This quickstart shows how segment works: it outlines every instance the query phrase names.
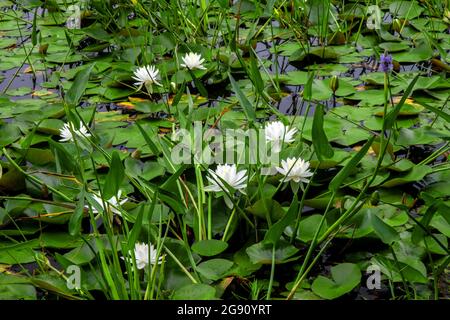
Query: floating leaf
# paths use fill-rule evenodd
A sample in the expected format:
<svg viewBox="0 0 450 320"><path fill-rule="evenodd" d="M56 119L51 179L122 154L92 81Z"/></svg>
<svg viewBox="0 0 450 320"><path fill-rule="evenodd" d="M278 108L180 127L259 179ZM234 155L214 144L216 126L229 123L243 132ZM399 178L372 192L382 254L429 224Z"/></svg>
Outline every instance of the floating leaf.
<svg viewBox="0 0 450 320"><path fill-rule="evenodd" d="M92 63L89 67L80 71L75 78L75 79L70 88L67 92L65 98L66 102L70 105L78 105L87 87L90 75L96 63Z"/></svg>
<svg viewBox="0 0 450 320"><path fill-rule="evenodd" d="M175 291L172 296L172 300L214 300L215 298L216 290L212 287L208 285L204 284L190 284L192 285L185 286Z"/></svg>
<svg viewBox="0 0 450 320"><path fill-rule="evenodd" d="M2 284L0 287L0 300L36 300L37 296L35 287L33 285L25 284Z"/></svg>
<svg viewBox="0 0 450 320"><path fill-rule="evenodd" d="M370 211L369 217L372 226L375 232L382 241L387 244L391 244L395 241L399 239L399 235L395 230L395 229L383 222L375 213L371 212Z"/></svg>
<svg viewBox="0 0 450 320"><path fill-rule="evenodd" d="M4 246L0 247L0 263L9 264L13 265L16 264L26 263L30 263L35 261L35 255L38 253L32 250L33 242L29 241L29 242L22 243L17 245Z"/></svg>
<svg viewBox="0 0 450 320"><path fill-rule="evenodd" d="M197 271L203 276L208 279L215 281L220 279L227 275L227 271L229 271L233 265L232 261L224 259L213 259L200 263L197 267Z"/></svg>
<svg viewBox="0 0 450 320"><path fill-rule="evenodd" d="M331 279L327 278L323 276L318 276L314 281L311 287L313 292L319 296L326 299L334 299L339 297L351 291L360 283L361 279L361 273L357 265L350 263L343 263L335 266L331 268Z"/></svg>
<svg viewBox="0 0 450 320"><path fill-rule="evenodd" d="M192 250L202 256L213 256L222 253L229 246L226 242L218 240L212 239L208 240L202 240L197 242L192 245Z"/></svg>
<svg viewBox="0 0 450 320"><path fill-rule="evenodd" d="M314 237L315 233L319 226L323 217L323 215L315 214L310 216L304 217L299 223L297 234L297 238L304 242L311 241ZM318 235L319 237L326 232L327 228L327 224L325 220L320 230Z"/></svg>
<svg viewBox="0 0 450 320"><path fill-rule="evenodd" d="M389 5L389 9L392 14L401 18L409 19L413 19L417 17L421 14L424 9L417 3L418 2L414 0L412 1L397 1L393 2Z"/></svg>
<svg viewBox="0 0 450 320"><path fill-rule="evenodd" d="M246 251L252 263L257 264L272 264L272 258L273 244L265 244L262 242L253 245L247 248ZM291 261L291 257L298 252L297 248L289 244L288 242L282 240L276 245L275 256L275 263L280 264L285 263Z"/></svg>
<svg viewBox="0 0 450 320"><path fill-rule="evenodd" d="M429 166L425 165L417 165L412 168L412 170L398 177L393 178L388 180L381 185L381 186L389 188L404 184L413 182L417 182L421 180L427 175L432 172L432 170Z"/></svg>

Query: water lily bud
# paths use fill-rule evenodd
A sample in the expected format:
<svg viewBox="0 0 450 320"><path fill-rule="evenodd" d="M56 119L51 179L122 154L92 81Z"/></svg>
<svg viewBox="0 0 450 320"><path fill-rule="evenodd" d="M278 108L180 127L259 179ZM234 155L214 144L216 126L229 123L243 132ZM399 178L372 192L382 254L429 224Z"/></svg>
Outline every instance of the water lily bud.
<svg viewBox="0 0 450 320"><path fill-rule="evenodd" d="M393 61L393 70L398 73L399 71L400 73L400 63L398 61L394 60Z"/></svg>
<svg viewBox="0 0 450 320"><path fill-rule="evenodd" d="M45 184L43 184L40 191L42 192L42 197L45 198L45 199L49 197L49 193L48 188Z"/></svg>
<svg viewBox="0 0 450 320"><path fill-rule="evenodd" d="M43 44L39 46L39 53L45 55L47 52L49 45L50 44Z"/></svg>
<svg viewBox="0 0 450 320"><path fill-rule="evenodd" d="M433 65L433 70L435 70L439 72L444 70L448 72L450 72L450 66L444 62L439 59L435 58L433 58L432 60L431 58L432 67Z"/></svg>
<svg viewBox="0 0 450 320"><path fill-rule="evenodd" d="M334 94L338 89L339 87L339 80L337 76L335 75L333 75L330 80L330 87Z"/></svg>
<svg viewBox="0 0 450 320"><path fill-rule="evenodd" d="M399 33L400 33L403 24L402 24L401 20L396 18L396 19L393 20L392 25L393 30Z"/></svg>
<svg viewBox="0 0 450 320"><path fill-rule="evenodd" d="M140 159L141 155L141 150L137 149L131 153L131 157L135 159Z"/></svg>
<svg viewBox="0 0 450 320"><path fill-rule="evenodd" d="M379 197L379 193L380 192L376 191L372 193L370 200L371 205L372 205L376 206L379 202L380 196Z"/></svg>

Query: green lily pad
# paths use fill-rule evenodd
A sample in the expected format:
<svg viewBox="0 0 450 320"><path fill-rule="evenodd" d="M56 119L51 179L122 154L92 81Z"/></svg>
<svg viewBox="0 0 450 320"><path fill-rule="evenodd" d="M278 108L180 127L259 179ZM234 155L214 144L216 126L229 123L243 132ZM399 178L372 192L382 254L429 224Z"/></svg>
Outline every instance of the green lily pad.
<svg viewBox="0 0 450 320"><path fill-rule="evenodd" d="M412 170L401 176L391 179L388 180L380 186L389 188L404 184L413 182L417 182L421 180L428 174L432 172L432 170L429 166L423 165L417 165L412 168Z"/></svg>
<svg viewBox="0 0 450 320"><path fill-rule="evenodd" d="M331 268L331 279L323 276L318 276L312 284L312 291L317 295L323 298L328 299L334 299L339 297L351 291L360 283L361 279L361 273L357 265L349 263L343 263L338 265Z"/></svg>
<svg viewBox="0 0 450 320"><path fill-rule="evenodd" d="M200 274L206 278L214 281L222 278L227 275L227 271L229 271L233 265L232 261L224 259L213 259L203 262L197 266L197 270Z"/></svg>
<svg viewBox="0 0 450 320"><path fill-rule="evenodd" d="M204 284L190 284L179 289L175 291L172 296L172 300L211 300L215 299L216 290L212 287L208 285Z"/></svg>
<svg viewBox="0 0 450 320"><path fill-rule="evenodd" d="M35 256L37 252L32 250L32 243L28 242L30 243L18 244L19 245L0 246L0 263L7 264L12 264L10 265L25 263L30 263L35 261Z"/></svg>
<svg viewBox="0 0 450 320"><path fill-rule="evenodd" d="M36 290L33 285L25 284L6 284L1 286L0 287L0 300L36 300Z"/></svg>
<svg viewBox="0 0 450 320"><path fill-rule="evenodd" d="M246 251L252 263L257 264L272 264L272 245L261 242L253 245L247 248ZM299 251L297 248L284 241L279 241L275 251L275 264L280 264L288 262L292 260L291 257Z"/></svg>
<svg viewBox="0 0 450 320"><path fill-rule="evenodd" d="M441 137L445 135L444 132L436 129L425 126L417 128L412 129L404 128L399 129L399 136L396 142L397 145L402 146L416 145L427 144L434 144L440 141Z"/></svg>
<svg viewBox="0 0 450 320"><path fill-rule="evenodd" d="M400 159L399 161L394 163L393 165L389 166L389 169L399 172L403 172L411 170L415 164L409 160L407 159Z"/></svg>
<svg viewBox="0 0 450 320"><path fill-rule="evenodd" d="M24 96L32 93L32 89L28 87L19 87L21 88L10 89L7 91L6 92L7 95L14 96Z"/></svg>
<svg viewBox="0 0 450 320"><path fill-rule="evenodd" d="M305 50L302 48L296 51L289 57L289 61L293 61L302 62L311 59L315 61L321 61L336 60L338 57L338 55L332 47L314 47L308 49L310 50Z"/></svg>
<svg viewBox="0 0 450 320"><path fill-rule="evenodd" d="M309 216L304 218L300 221L297 233L297 238L304 242L307 242L312 240L319 226L322 216L323 215L316 214ZM319 232L319 238L327 229L327 224L325 220ZM288 235L293 234L290 231Z"/></svg>
<svg viewBox="0 0 450 320"><path fill-rule="evenodd" d="M437 213L439 214L434 215L429 225L436 229L443 234L448 238L450 238L450 223L444 218L443 214Z"/></svg>
<svg viewBox="0 0 450 320"><path fill-rule="evenodd" d="M18 139L21 135L21 134L20 130L18 126L13 124L7 124L1 125L0 123L0 130L2 134L0 136L0 147L3 147L10 144Z"/></svg>
<svg viewBox="0 0 450 320"><path fill-rule="evenodd" d="M421 43L418 47L414 48L412 48L408 51L404 52L404 51L392 54L394 60L395 60L401 63L416 63L420 61L425 61L431 59L433 54L433 51L429 44L425 43Z"/></svg>
<svg viewBox="0 0 450 320"><path fill-rule="evenodd" d="M218 240L212 239L210 240L204 240L197 242L192 245L192 250L202 256L213 256L218 254L224 251L229 246L226 242Z"/></svg>
<svg viewBox="0 0 450 320"><path fill-rule="evenodd" d="M371 260L372 263L379 266L382 273L392 281L397 282L401 282L405 279L411 282L416 283L427 283L426 268L422 262L415 257L398 257L397 261L392 258L379 255Z"/></svg>
<svg viewBox="0 0 450 320"><path fill-rule="evenodd" d="M370 221L373 228L375 232L382 241L387 244L392 244L392 243L400 238L398 233L396 232L394 228L390 227L389 225L385 223L375 214L371 212L369 216Z"/></svg>
<svg viewBox="0 0 450 320"><path fill-rule="evenodd" d="M384 42L379 44L379 47L391 53L396 52L404 51L409 49L409 45L405 43L399 42Z"/></svg>
<svg viewBox="0 0 450 320"><path fill-rule="evenodd" d="M389 6L389 11L394 15L401 18L409 19L413 19L417 17L421 14L424 9L417 3L418 2L414 0L412 1L398 1L392 2Z"/></svg>

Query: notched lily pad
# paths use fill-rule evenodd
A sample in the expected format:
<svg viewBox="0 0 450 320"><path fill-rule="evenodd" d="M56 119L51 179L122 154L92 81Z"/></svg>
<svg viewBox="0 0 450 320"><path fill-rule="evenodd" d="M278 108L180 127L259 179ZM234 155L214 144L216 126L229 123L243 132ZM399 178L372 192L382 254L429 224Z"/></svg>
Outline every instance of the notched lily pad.
<svg viewBox="0 0 450 320"><path fill-rule="evenodd" d="M223 241L212 239L210 240L204 240L197 242L192 245L192 250L200 255L205 256L214 256L221 253L222 252L228 247L227 243Z"/></svg>
<svg viewBox="0 0 450 320"><path fill-rule="evenodd" d="M269 244L264 244L261 242L251 246L245 249L253 264L271 264L272 260L273 246ZM293 260L298 258L291 258L300 250L285 241L279 241L276 247L275 252L275 264L279 264L286 263Z"/></svg>
<svg viewBox="0 0 450 320"><path fill-rule="evenodd" d="M214 287L204 284L190 284L179 289L174 292L172 296L172 300L211 300L215 299L216 291Z"/></svg>
<svg viewBox="0 0 450 320"><path fill-rule="evenodd" d="M432 170L429 166L425 165L417 165L412 168L412 170L400 176L388 180L381 185L383 187L389 188L413 182L417 182L421 180L428 174L432 172Z"/></svg>
<svg viewBox="0 0 450 320"><path fill-rule="evenodd" d="M326 299L334 299L343 295L351 291L360 283L361 279L361 273L357 265L349 263L343 263L338 265L331 268L331 279L323 276L318 276L312 284L312 291L319 296Z"/></svg>

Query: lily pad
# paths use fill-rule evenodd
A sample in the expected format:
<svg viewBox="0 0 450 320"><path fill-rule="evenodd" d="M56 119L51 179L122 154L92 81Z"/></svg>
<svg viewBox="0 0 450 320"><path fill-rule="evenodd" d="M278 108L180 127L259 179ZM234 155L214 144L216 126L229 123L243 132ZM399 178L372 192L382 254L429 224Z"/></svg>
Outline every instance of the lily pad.
<svg viewBox="0 0 450 320"><path fill-rule="evenodd" d="M197 266L197 271L203 276L208 279L213 280L218 280L224 277L231 268L233 266L233 262L229 260L223 259L213 259L203 262Z"/></svg>
<svg viewBox="0 0 450 320"><path fill-rule="evenodd" d="M192 245L192 250L197 253L203 256L213 256L222 253L229 246L226 242L218 240L212 239L210 240L204 240L197 242Z"/></svg>
<svg viewBox="0 0 450 320"><path fill-rule="evenodd" d="M185 286L181 288L174 292L172 296L172 300L212 300L215 298L216 290L212 287L208 285L204 284L190 284L192 285Z"/></svg>
<svg viewBox="0 0 450 320"><path fill-rule="evenodd" d="M338 265L331 268L331 279L326 277L322 276L317 277L312 284L312 291L317 295L323 298L328 299L334 299L343 295L351 291L360 283L361 279L361 273L357 265L349 263L343 263Z"/></svg>
<svg viewBox="0 0 450 320"><path fill-rule="evenodd" d="M246 249L246 251L252 263L257 264L271 264L272 260L273 246L270 244L265 244L261 242L251 246ZM299 251L297 248L284 241L279 241L275 249L274 260L275 264L279 264L286 263L292 260L291 257Z"/></svg>
<svg viewBox="0 0 450 320"><path fill-rule="evenodd" d="M428 174L432 172L432 170L429 166L423 165L417 165L412 168L412 170L405 174L401 176L391 179L388 180L381 185L381 186L389 188L404 184L413 182L417 182L421 180Z"/></svg>

